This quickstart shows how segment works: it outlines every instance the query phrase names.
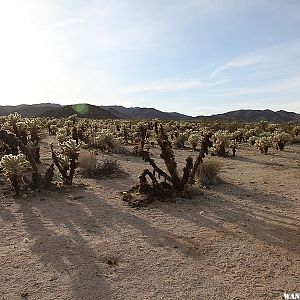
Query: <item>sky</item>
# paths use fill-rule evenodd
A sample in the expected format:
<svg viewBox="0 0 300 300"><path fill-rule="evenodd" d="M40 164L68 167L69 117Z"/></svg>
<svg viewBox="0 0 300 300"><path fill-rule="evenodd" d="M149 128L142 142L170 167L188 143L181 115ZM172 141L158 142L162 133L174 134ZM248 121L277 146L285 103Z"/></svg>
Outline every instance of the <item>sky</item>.
<svg viewBox="0 0 300 300"><path fill-rule="evenodd" d="M63 104L86 103L98 105L114 105L152 107L165 111L175 111L190 115L207 115L240 109L265 109L294 111L300 114L300 0L294 0L102 0L0 0L0 105L12 105L50 102Z"/></svg>

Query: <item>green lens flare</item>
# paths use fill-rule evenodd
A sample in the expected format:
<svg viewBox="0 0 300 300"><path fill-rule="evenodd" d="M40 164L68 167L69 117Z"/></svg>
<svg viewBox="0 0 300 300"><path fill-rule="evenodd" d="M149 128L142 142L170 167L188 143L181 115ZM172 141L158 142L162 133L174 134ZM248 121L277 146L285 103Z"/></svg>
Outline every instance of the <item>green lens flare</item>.
<svg viewBox="0 0 300 300"><path fill-rule="evenodd" d="M75 104L77 105L73 105L73 110L79 114L83 115L87 113L89 109L88 108L87 104Z"/></svg>

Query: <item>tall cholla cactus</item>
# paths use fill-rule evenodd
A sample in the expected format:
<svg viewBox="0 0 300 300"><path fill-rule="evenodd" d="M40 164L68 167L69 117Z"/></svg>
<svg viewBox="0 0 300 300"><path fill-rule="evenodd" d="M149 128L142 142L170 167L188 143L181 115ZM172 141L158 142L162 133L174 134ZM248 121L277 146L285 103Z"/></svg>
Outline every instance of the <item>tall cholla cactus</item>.
<svg viewBox="0 0 300 300"><path fill-rule="evenodd" d="M65 142L60 144L61 150L62 148L62 153L57 155L53 149L53 145L51 145L52 158L53 158L55 164L62 176L63 182L68 185L71 185L73 181L74 174L78 164L77 162L79 157L81 146L82 148L82 143L77 144L75 140L69 140Z"/></svg>
<svg viewBox="0 0 300 300"><path fill-rule="evenodd" d="M26 159L25 155L24 154L20 154L16 155L9 154L2 157L0 164L1 167L3 168L4 174L8 179L10 183L14 189L17 197L18 196L20 195L20 191L21 185L25 184L24 183L23 177L23 173L30 167L29 163Z"/></svg>

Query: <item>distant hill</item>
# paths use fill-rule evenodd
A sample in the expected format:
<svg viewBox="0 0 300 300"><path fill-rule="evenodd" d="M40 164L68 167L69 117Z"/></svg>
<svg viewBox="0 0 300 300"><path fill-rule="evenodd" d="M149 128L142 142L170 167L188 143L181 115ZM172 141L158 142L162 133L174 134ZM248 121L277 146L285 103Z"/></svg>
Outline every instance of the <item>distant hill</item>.
<svg viewBox="0 0 300 300"><path fill-rule="evenodd" d="M201 119L226 120L237 120L247 122L256 122L264 120L271 122L281 122L296 121L300 121L300 114L292 112L288 112L283 110L275 111L270 110L240 110L232 111L221 114L217 114L207 117L199 116L194 119Z"/></svg>
<svg viewBox="0 0 300 300"><path fill-rule="evenodd" d="M77 114L79 117L95 119L114 119L119 118L110 112L98 106L87 104L79 104L77 105L73 105L61 106L57 108L48 111L40 115L42 117L56 117L54 118L68 117L72 115Z"/></svg>
<svg viewBox="0 0 300 300"><path fill-rule="evenodd" d="M0 106L0 116L4 116L14 112L18 112L19 113L24 117L33 117L38 116L48 111L61 107L62 106L58 104L48 103L42 103L40 104L33 104L31 105L23 104L15 106Z"/></svg>
<svg viewBox="0 0 300 300"><path fill-rule="evenodd" d="M240 110L232 111L221 114L217 114L209 116L200 116L194 117L174 112L165 112L152 108L130 107L128 108L121 106L114 105L110 106L99 106L87 104L85 105L77 104L77 114L81 117L100 119L144 119L178 120L235 120L247 122L257 122L261 120L264 120L272 122L290 122L288 121L300 122L300 114L289 112L282 110L276 111L268 110ZM58 104L46 103L41 104L10 106L0 106L0 116L4 116L16 111L24 117L34 117L38 116L45 117L66 117L76 113L74 109L74 105L63 106Z"/></svg>
<svg viewBox="0 0 300 300"><path fill-rule="evenodd" d="M113 113L116 115L121 118L138 119L153 119L157 118L163 120L190 120L193 118L190 116L174 112L168 113L170 112L163 112L154 108L150 108L132 107L128 108L121 106L101 106L102 108L107 110L111 112L116 110L119 114Z"/></svg>

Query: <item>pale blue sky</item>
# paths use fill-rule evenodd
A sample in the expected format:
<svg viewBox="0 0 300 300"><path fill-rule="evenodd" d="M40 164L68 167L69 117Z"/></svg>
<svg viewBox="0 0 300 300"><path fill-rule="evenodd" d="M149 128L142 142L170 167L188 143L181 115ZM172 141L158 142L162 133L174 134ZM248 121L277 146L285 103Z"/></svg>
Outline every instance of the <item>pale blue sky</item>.
<svg viewBox="0 0 300 300"><path fill-rule="evenodd" d="M1 104L52 102L64 104L83 102L100 105L114 105L153 107L166 111L174 111L194 115L218 113L238 109L282 109L300 113L300 0L153 0L149 1L143 0L0 0L0 94Z"/></svg>

